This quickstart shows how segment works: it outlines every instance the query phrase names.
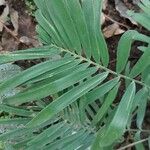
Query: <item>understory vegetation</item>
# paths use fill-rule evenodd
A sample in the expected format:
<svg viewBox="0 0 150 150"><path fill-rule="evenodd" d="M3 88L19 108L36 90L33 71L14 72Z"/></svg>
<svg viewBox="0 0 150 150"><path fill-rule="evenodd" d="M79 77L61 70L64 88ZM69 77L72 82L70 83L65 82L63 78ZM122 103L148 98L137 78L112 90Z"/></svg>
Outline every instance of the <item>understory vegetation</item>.
<svg viewBox="0 0 150 150"><path fill-rule="evenodd" d="M138 150L149 149L150 131L143 128L143 123L147 107L150 100L150 36L138 32L134 30L129 30L124 33L118 42L118 46L116 50L116 62L114 70L111 66L110 55L110 51L101 30L101 16L103 0L34 0L37 7L35 15L38 24L36 29L39 39L44 45L40 47L0 54L0 65L7 65L10 63L25 60L35 60L39 59L40 63L24 70L20 69L15 66L10 75L3 75L2 80L0 77L0 109L1 113L0 124L1 131L0 138L2 149L11 150L100 150L122 150L130 147L134 147ZM142 0L139 6L142 10L140 13L128 12L131 17L148 31L150 31L150 0ZM137 47L141 54L136 62L131 61L130 56L135 41L140 41L140 46ZM126 139L129 135L132 139L131 143L126 143Z"/></svg>

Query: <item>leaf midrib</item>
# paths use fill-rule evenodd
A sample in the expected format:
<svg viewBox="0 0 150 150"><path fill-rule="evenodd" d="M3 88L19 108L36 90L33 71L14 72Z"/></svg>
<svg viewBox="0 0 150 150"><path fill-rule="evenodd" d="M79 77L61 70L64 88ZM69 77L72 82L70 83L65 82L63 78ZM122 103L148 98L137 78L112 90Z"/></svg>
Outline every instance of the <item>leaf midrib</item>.
<svg viewBox="0 0 150 150"><path fill-rule="evenodd" d="M97 63L96 63L93 61L82 56L78 55L73 52L70 51L70 50L62 48L63 47L59 47L57 46L52 44L52 46L56 47L56 48L60 49L60 51L69 53L75 57L76 58L78 58L82 60L83 61L85 61L91 64L92 64L98 68L99 68L110 73L111 74L112 74L123 79L127 79L128 80L136 82L135 83L145 87L145 88L150 89L150 86L138 80L132 78L128 76L126 76L122 74L116 72L101 65Z"/></svg>

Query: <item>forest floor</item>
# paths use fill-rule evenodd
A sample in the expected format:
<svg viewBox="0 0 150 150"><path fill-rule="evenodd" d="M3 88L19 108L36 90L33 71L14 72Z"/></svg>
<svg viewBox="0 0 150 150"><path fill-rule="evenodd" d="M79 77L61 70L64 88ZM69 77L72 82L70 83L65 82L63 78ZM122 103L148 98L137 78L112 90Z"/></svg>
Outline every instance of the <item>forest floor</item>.
<svg viewBox="0 0 150 150"><path fill-rule="evenodd" d="M36 24L37 24L34 17L35 6L33 5L31 0L28 0L28 1L32 3L27 3L27 0L5 0L8 3L9 13L3 11L7 8L0 4L0 17L5 13L7 13L3 15L7 15L7 20L3 25L0 21L0 29L2 25L2 30L0 32L0 53L4 51L7 52L18 50L25 49L32 47L37 47L41 45L38 41L37 37L36 36ZM108 45L111 58L110 68L113 70L115 66L116 58L116 51L118 42L121 36L125 31L130 30L136 30L147 35L150 35L150 32L145 29L135 22L130 18L127 17L124 11L124 10L128 9L136 11L140 11L136 4L140 1L138 0L105 0L106 2L103 7L103 20L102 29L106 39ZM137 48L139 44L142 44L139 42L134 42L130 59L132 63L134 63L138 60L141 55L141 53ZM142 127L146 130L150 130L150 104L148 104L144 122ZM37 62L31 61L22 61L18 64L23 68L27 68L31 65L33 65ZM144 133L143 136L145 136ZM129 140L131 139L126 139Z"/></svg>

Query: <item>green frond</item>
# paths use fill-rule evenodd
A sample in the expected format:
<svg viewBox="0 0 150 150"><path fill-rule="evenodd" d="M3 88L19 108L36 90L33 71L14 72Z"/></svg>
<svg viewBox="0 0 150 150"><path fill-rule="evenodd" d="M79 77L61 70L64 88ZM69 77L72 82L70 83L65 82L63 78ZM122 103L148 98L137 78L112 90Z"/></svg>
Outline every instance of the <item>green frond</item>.
<svg viewBox="0 0 150 150"><path fill-rule="evenodd" d="M69 1L65 1L59 2L61 1L53 0L49 1L49 0L38 2L40 1L36 0L35 1L40 9L36 12L36 17L40 25L45 29L49 29L47 32L52 39L53 43L57 45L58 47L62 47L69 50L77 52L79 54L83 53L90 59L92 54L92 57L97 61L95 62L100 63L100 58L102 63L106 66L107 66L109 62L109 58L107 46L103 36L100 29L101 24L100 23L100 14L102 7L102 1L100 0L93 1L89 0L83 0L82 5L78 0L74 1L73 0ZM45 37L44 41L48 40Z"/></svg>
<svg viewBox="0 0 150 150"><path fill-rule="evenodd" d="M118 44L117 55L116 70L112 70L108 67L109 61L109 55L106 43L102 34L100 19L103 0L34 0L38 8L36 16L38 22L37 31L40 39L45 46L24 50L0 54L0 64L4 64L21 60L42 59L40 63L33 66L27 69L17 72L10 77L0 80L0 96L2 99L0 106L0 111L7 115L0 119L0 128L3 132L0 135L0 141L3 141L4 149L49 150L83 150L90 149L95 150L112 149L117 143L121 142L121 139L126 131L130 130L132 120L135 114L137 115L136 124L138 129L142 131L142 125L145 114L147 104L150 94L150 61L150 37L132 30L125 33L121 38ZM138 48L141 49L142 55L136 63L132 66L129 60L132 43L135 41L140 41L146 43L145 46L142 45ZM149 0L144 0L140 6L144 11L144 17L149 18ZM3 95L14 89L20 89L15 94L3 97ZM134 140L140 139L140 133L136 133ZM139 13L141 19L143 14ZM148 23L146 18L146 24L146 28ZM122 93L119 92L122 87Z"/></svg>
<svg viewBox="0 0 150 150"><path fill-rule="evenodd" d="M150 14L149 16L150 12L150 0L141 0L141 3L140 1L139 6L143 12L137 13L135 13L131 11L128 12L129 15L136 21L148 30L150 30L150 22L149 24Z"/></svg>

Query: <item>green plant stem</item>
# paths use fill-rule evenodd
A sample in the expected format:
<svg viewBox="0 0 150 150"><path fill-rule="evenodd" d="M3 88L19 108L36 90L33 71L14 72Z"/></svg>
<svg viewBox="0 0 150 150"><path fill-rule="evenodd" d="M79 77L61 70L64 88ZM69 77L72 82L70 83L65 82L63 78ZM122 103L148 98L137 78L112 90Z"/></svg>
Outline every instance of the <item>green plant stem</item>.
<svg viewBox="0 0 150 150"><path fill-rule="evenodd" d="M147 85L142 82L129 77L118 73L107 68L103 66L92 61L91 60L78 55L68 50L58 47L56 45L52 45L55 47L59 49L63 52L65 52L69 53L75 57L76 58L78 58L82 60L83 61L90 62L88 63L92 64L97 67L110 73L111 74L112 74L121 78L126 79L132 81L133 81L138 84L147 88L148 89L150 89L150 86Z"/></svg>

